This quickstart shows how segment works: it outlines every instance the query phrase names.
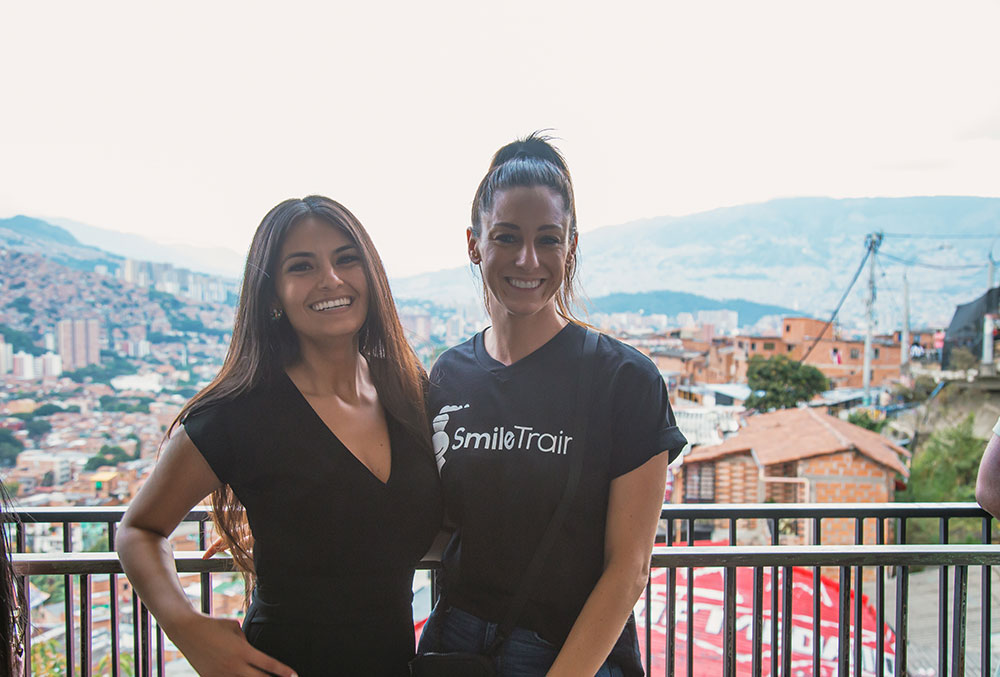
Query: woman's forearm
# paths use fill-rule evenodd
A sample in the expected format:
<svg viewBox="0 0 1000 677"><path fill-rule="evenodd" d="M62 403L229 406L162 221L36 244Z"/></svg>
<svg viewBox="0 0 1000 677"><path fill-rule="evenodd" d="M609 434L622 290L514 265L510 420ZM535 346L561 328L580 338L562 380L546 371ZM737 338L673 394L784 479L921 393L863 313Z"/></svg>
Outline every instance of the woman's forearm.
<svg viewBox="0 0 1000 677"><path fill-rule="evenodd" d="M608 565L589 596L555 662L547 674L551 677L576 677L595 674L604 663L622 632L627 620L646 583L649 568L623 563L617 566Z"/></svg>
<svg viewBox="0 0 1000 677"><path fill-rule="evenodd" d="M177 574L172 550L166 538L154 532L137 527L125 525L120 528L117 537L117 551L124 571L136 592L170 638L176 642L189 620L198 614L184 592Z"/></svg>

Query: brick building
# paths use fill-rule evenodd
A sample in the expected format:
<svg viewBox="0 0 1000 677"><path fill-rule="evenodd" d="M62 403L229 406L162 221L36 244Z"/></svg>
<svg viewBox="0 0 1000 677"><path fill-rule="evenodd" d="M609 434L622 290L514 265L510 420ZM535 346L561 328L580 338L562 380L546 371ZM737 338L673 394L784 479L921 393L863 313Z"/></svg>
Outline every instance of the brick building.
<svg viewBox="0 0 1000 677"><path fill-rule="evenodd" d="M782 335L773 337L741 336L735 338L737 347L745 351L748 358L757 355L768 357L782 354L793 360L800 360L808 352L813 343L819 340L806 359L804 363L814 366L824 373L831 382L831 387L861 387L863 382L864 341L845 339L837 335L832 326L826 328L826 322L812 318L790 317L782 321ZM898 339L891 336L876 336L873 341L873 351L871 367L871 384L877 385L900 377L900 347Z"/></svg>
<svg viewBox="0 0 1000 677"><path fill-rule="evenodd" d="M811 408L781 410L747 418L738 433L713 446L695 446L683 460L675 480L674 502L753 503L775 502L856 503L893 501L897 482L908 477L907 459L909 452L876 433ZM822 542L828 544L854 543L854 521L847 519L827 519L822 522ZM781 527L782 542L807 543L811 538L811 521L790 521ZM749 543L767 540L767 525L749 521L741 530ZM875 543L875 520L868 520L865 525L865 543Z"/></svg>

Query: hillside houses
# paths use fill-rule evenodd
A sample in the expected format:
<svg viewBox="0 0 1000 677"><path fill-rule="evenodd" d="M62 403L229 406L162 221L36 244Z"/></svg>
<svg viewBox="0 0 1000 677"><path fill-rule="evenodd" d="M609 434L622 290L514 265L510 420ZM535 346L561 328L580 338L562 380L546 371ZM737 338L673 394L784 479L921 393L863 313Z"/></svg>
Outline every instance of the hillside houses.
<svg viewBox="0 0 1000 677"><path fill-rule="evenodd" d="M909 477L906 461L911 453L880 435L813 408L796 408L741 418L739 430L719 443L694 446L684 457L674 480L673 502L755 503L774 502L857 503L893 501L897 485ZM827 519L822 522L822 542L828 544L854 543L854 523L847 519ZM808 543L811 536L803 520L789 525L782 535L782 541ZM741 531L750 541L766 542L766 524L753 524ZM865 542L875 542L874 524L870 521L865 527Z"/></svg>

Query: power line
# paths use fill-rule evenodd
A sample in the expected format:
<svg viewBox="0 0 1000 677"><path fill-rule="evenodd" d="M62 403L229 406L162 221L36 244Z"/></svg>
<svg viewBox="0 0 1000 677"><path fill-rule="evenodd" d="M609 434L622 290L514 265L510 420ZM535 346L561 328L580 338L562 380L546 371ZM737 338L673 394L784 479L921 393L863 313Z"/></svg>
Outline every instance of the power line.
<svg viewBox="0 0 1000 677"><path fill-rule="evenodd" d="M800 365L805 361L819 342L827 330L834 322L843 304L861 273L873 249L871 241L861 261L848 286L837 305L828 321L804 355L797 361Z"/></svg>
<svg viewBox="0 0 1000 677"><path fill-rule="evenodd" d="M990 239L998 237L998 234L984 234L984 235L969 233L943 234L930 233L922 234L896 233L883 233L887 237L909 238L928 239Z"/></svg>
<svg viewBox="0 0 1000 677"><path fill-rule="evenodd" d="M887 258L907 265L927 268L941 270L969 270L985 268L988 264L947 265L926 263L921 261L913 260L895 256L882 251L881 255Z"/></svg>

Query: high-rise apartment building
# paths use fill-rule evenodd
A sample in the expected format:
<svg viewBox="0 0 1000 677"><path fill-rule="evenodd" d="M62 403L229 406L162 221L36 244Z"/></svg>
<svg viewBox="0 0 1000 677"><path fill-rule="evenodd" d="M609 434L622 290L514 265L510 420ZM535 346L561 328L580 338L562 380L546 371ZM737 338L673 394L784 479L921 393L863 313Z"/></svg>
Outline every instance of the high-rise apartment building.
<svg viewBox="0 0 1000 677"><path fill-rule="evenodd" d="M62 320L57 323L57 335L58 351L62 361L62 368L69 370L79 369L88 365L100 363L100 325L99 320L93 318L83 319Z"/></svg>
<svg viewBox="0 0 1000 677"><path fill-rule="evenodd" d="M13 368L13 345L5 343L1 336L0 339L0 375L10 373Z"/></svg>
<svg viewBox="0 0 1000 677"><path fill-rule="evenodd" d="M13 374L15 378L29 380L36 378L34 356L24 351L21 351L13 355Z"/></svg>

